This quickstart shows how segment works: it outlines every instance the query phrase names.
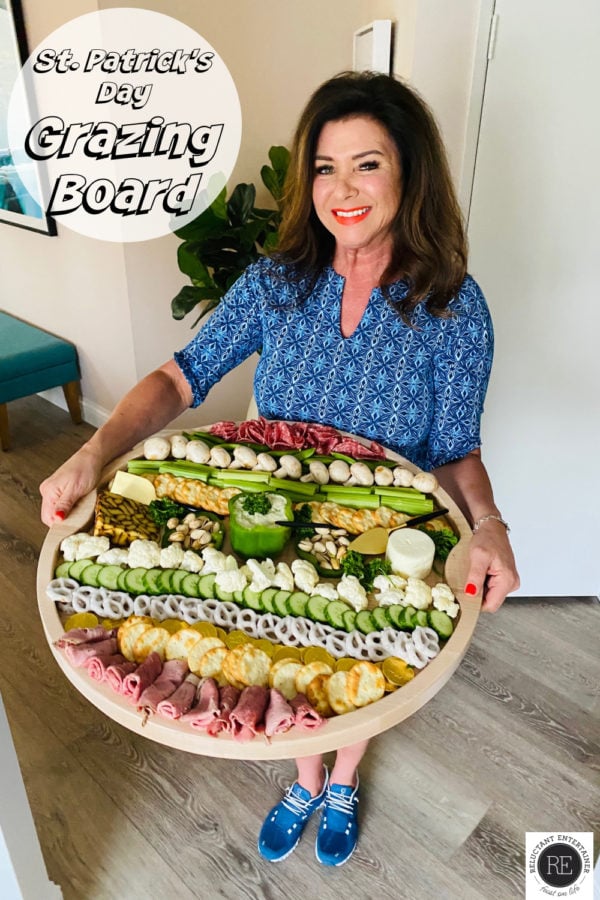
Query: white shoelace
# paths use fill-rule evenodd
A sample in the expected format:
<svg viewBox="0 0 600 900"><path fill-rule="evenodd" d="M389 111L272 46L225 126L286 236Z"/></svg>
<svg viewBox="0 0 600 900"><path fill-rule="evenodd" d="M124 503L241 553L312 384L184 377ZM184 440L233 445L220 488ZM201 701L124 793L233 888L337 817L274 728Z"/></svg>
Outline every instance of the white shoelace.
<svg viewBox="0 0 600 900"><path fill-rule="evenodd" d="M316 799L312 797L308 800L304 800L297 796L291 793L293 788L290 788L283 799L283 805L291 812L296 815L305 815L307 812L312 801Z"/></svg>
<svg viewBox="0 0 600 900"><path fill-rule="evenodd" d="M354 804L352 795L342 795L328 791L327 796L327 805L329 809L347 815L353 815L354 811Z"/></svg>

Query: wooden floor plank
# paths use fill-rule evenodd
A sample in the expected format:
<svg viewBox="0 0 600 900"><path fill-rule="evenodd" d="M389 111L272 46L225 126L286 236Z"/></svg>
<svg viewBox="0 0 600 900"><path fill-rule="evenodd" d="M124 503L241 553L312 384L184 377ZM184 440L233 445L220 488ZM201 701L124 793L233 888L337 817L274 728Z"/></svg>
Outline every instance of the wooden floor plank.
<svg viewBox="0 0 600 900"><path fill-rule="evenodd" d="M67 413L36 397L9 404L13 450L0 456L0 684L50 877L60 885L67 900L143 900L152 897L211 900L339 900L340 896L358 900L508 900L522 896L525 831L595 831L598 849L600 832L600 792L598 784L600 725L598 638L600 604L593 600L520 598L508 601L497 616L482 616L465 661L447 685L415 716L373 741L361 769L361 839L355 857L342 869L326 870L315 859L316 816L295 853L281 865L268 865L256 852L256 838L265 814L294 777L292 761L255 763L205 758L162 747L113 723L77 693L54 662L38 618L35 591L37 555L46 530L39 520L38 484L92 432L88 425L73 426Z"/></svg>

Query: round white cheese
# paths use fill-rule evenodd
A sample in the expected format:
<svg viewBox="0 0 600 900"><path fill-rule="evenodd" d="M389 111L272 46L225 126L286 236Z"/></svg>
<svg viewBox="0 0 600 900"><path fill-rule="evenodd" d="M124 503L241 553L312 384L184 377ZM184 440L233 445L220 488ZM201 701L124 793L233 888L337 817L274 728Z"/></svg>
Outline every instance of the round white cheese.
<svg viewBox="0 0 600 900"><path fill-rule="evenodd" d="M389 536L386 552L386 558L390 563L393 572L407 577L411 576L422 579L427 577L431 571L435 553L435 545L432 539L422 531L412 528L403 528L393 532Z"/></svg>

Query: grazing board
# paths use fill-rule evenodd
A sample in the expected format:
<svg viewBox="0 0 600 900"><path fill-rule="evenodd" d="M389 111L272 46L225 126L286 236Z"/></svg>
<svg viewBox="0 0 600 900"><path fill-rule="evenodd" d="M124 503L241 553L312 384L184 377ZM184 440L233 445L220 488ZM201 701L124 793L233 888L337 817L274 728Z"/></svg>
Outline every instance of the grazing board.
<svg viewBox="0 0 600 900"><path fill-rule="evenodd" d="M459 665L467 649L480 612L481 598L467 597L463 591L467 569L468 547L471 531L459 508L443 490L439 488L433 492L434 504L449 511L445 517L459 539L444 564L443 580L451 589L460 608L453 632L440 651L412 680L374 702L348 713L328 718L325 725L313 732L295 728L267 739L261 735L248 742L235 741L227 732L211 736L179 721L166 719L156 715L146 716L107 685L93 680L85 669L73 667L55 643L63 634L64 628L56 603L47 596L47 586L52 579L60 556L60 544L70 535L91 529L98 494L94 490L79 502L64 522L50 528L42 549L38 566L37 587L39 611L47 639L58 664L76 689L102 712L120 724L141 735L171 747L202 755L242 759L271 759L296 757L330 751L374 736L396 725L417 711L445 685ZM103 472L99 488L109 485L118 470L126 470L128 461L140 458L143 448L139 446L115 461ZM391 451L386 451L387 458L415 473L420 471L409 462ZM439 576L431 575L431 583L442 580ZM293 552L288 547L285 558L289 560Z"/></svg>

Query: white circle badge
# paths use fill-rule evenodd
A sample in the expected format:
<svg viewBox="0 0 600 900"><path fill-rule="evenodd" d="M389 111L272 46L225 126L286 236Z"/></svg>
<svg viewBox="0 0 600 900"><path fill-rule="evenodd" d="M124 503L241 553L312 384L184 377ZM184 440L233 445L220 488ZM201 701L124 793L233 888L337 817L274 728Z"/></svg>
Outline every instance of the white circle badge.
<svg viewBox="0 0 600 900"><path fill-rule="evenodd" d="M226 66L208 42L189 27L168 16L142 9L120 8L91 13L72 20L49 35L30 55L13 88L8 115L8 130L12 155L21 177L32 197L40 196L46 213L66 226L89 237L122 242L150 240L181 228L204 211L225 185L237 160L241 137L241 110L235 85Z"/></svg>

